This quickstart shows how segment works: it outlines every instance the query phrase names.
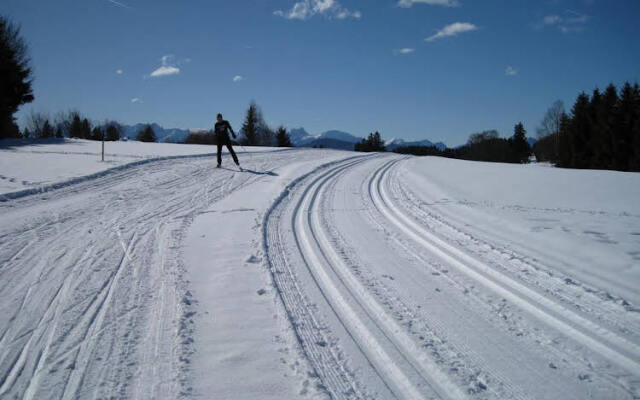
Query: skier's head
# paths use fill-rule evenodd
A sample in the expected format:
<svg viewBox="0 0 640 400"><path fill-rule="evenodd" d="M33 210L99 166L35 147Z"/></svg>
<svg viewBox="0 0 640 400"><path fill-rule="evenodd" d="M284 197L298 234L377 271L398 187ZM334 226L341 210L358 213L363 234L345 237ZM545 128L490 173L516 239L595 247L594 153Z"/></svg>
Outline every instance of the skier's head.
<svg viewBox="0 0 640 400"><path fill-rule="evenodd" d="M217 116L217 121L222 121L223 119L223 117L221 113L218 113Z"/></svg>

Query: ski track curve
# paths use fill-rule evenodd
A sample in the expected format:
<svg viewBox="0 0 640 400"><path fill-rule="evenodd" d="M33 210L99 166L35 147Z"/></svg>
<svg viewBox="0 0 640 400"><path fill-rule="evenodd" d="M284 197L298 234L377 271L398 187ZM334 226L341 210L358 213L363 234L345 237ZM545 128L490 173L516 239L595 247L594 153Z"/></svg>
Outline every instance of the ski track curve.
<svg viewBox="0 0 640 400"><path fill-rule="evenodd" d="M474 255L457 241L453 240L447 241L439 230L434 230L433 214L428 220L424 211L416 210L416 205L402 194L408 189L402 187L394 173L403 160L391 160L374 172L372 197L378 209L399 229L409 238L431 253L436 255L449 266L457 269L477 283L483 286L540 321L546 326L580 344L585 349L602 357L619 368L617 371L609 371L610 377L604 377L635 396L638 389L638 371L640 371L640 345L609 328L596 318L591 318L574 311L574 307L567 307L555 299L553 287L544 287L537 290L510 276ZM633 327L633 321L617 319L617 323ZM585 301L581 299L572 299L577 305ZM594 310L597 302L592 301L590 310ZM524 256L517 255L516 259L524 259ZM455 227L459 232L463 228Z"/></svg>
<svg viewBox="0 0 640 400"><path fill-rule="evenodd" d="M553 285L539 288L502 271L509 264L527 259L509 248L511 256L488 262L458 237L450 237L452 230L459 236L469 235L460 226L447 225L447 229L435 229L436 221L441 225L449 223L423 209L417 197L402 185L396 170L405 158L396 156L365 156L324 166L291 184L265 216L263 226L263 246L272 279L306 357L332 398L507 398L521 399L536 398L535 392L524 390L515 378L522 377L507 370L527 362L527 354L533 356L548 369L539 372L529 367L528 390L535 389L535 382L551 376L558 367L545 359L566 363L566 369L542 393L553 393L564 398L582 398L579 393L608 393L615 398L631 398L637 395L640 352L636 341L622 333L633 329L633 321L606 317L607 306L592 297L575 296L568 305L566 295L558 296ZM399 259L410 260L406 272L416 278L415 287L428 275L443 277L459 294L460 299L450 302L458 306L450 311L463 321L468 318L467 328L488 327L518 346L528 346L521 356L516 353L493 357L487 362L461 335L427 314L428 310L411 304L411 298L382 283L358 257L365 248L351 249L353 238L341 233L336 220L340 211L334 200L342 190L355 190L352 182L337 184L358 169L366 172L360 190L361 204L347 203L345 211L368 214L370 228L395 243ZM581 387L580 392L573 392L580 384L567 381L573 372L576 382L594 379L594 388ZM600 317L590 317L576 310L599 310ZM430 266L424 271L411 270L413 264ZM564 338L563 346L557 344L558 334ZM585 370L597 376L576 373Z"/></svg>
<svg viewBox="0 0 640 400"><path fill-rule="evenodd" d="M43 188L4 195L0 204L0 330L0 398L51 399L100 398L180 398L190 395L189 362L192 351L193 312L179 252L186 230L194 217L214 202L259 179L261 175L217 170L210 155L146 160ZM247 165L254 170L267 170L287 163L292 156L286 152L275 151L267 153L253 153Z"/></svg>

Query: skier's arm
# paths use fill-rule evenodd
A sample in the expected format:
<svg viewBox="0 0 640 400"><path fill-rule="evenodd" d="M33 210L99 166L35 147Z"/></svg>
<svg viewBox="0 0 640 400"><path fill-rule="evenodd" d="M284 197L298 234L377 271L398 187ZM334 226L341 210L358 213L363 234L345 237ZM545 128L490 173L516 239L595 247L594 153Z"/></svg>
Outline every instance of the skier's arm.
<svg viewBox="0 0 640 400"><path fill-rule="evenodd" d="M229 123L227 123L227 126L231 132L234 138L236 138L236 134Z"/></svg>

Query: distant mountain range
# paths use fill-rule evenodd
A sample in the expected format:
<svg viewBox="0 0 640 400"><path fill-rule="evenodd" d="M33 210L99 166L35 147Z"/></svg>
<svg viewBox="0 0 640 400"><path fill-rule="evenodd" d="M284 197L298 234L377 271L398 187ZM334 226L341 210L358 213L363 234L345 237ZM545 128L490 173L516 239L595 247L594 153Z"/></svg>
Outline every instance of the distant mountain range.
<svg viewBox="0 0 640 400"><path fill-rule="evenodd" d="M347 150L353 150L354 144L360 142L363 138L345 132L334 130L327 131L319 134L313 135L310 134L303 128L290 129L289 134L293 145L297 147L320 147ZM402 139L394 139L385 142L388 151L392 151L399 147L406 146L433 146L442 150L447 147L443 142L434 143L428 140L416 141L408 142Z"/></svg>
<svg viewBox="0 0 640 400"><path fill-rule="evenodd" d="M414 141L408 142L402 139L398 139L394 138L386 141L385 146L389 152L401 147L416 146L435 147L439 149L439 150L443 150L447 148L445 144L441 142L434 143L426 139L421 141Z"/></svg>
<svg viewBox="0 0 640 400"><path fill-rule="evenodd" d="M309 134L304 128L294 128L289 131L289 135L292 143L295 147L318 147L345 150L353 150L354 144L360 142L363 138L351 134L346 132L335 130L330 130L319 134L313 135ZM158 142L169 142L174 143L183 142L192 130L172 128L173 129L166 129L156 123L152 123ZM399 147L414 146L432 146L442 150L448 148L445 144L441 142L434 143L429 140L413 141L405 141L404 139L394 138L386 141L385 145L388 151L393 151ZM135 125L123 125L124 136L131 140L135 140L137 135L147 124L140 123ZM528 137L527 140L532 147L536 142L536 138Z"/></svg>
<svg viewBox="0 0 640 400"><path fill-rule="evenodd" d="M180 129L166 129L155 123L151 124L158 142L167 142L176 143L184 141L190 133L190 130ZM135 125L123 125L123 133L126 138L131 140L135 140L139 132L146 127L147 124L140 123Z"/></svg>

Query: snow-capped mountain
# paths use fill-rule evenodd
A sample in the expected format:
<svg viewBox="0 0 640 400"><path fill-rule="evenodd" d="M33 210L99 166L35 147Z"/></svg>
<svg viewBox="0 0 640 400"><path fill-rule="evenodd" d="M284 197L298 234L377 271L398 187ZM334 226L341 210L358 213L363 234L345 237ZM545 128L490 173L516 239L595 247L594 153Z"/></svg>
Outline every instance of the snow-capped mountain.
<svg viewBox="0 0 640 400"><path fill-rule="evenodd" d="M394 138L386 141L385 146L388 151L392 151L398 148L398 147L417 146L435 147L439 149L439 150L443 150L447 148L445 144L441 142L434 143L427 139L419 141L414 141L408 142L403 139Z"/></svg>
<svg viewBox="0 0 640 400"><path fill-rule="evenodd" d="M345 143L355 144L363 139L349 133L336 130L332 130L314 135L309 134L304 128L296 128L290 130L289 134L292 142L296 147L312 147L320 142L332 143L343 142L339 144L342 149Z"/></svg>

